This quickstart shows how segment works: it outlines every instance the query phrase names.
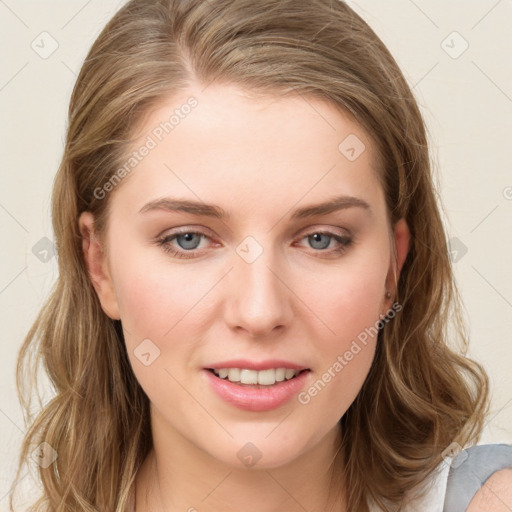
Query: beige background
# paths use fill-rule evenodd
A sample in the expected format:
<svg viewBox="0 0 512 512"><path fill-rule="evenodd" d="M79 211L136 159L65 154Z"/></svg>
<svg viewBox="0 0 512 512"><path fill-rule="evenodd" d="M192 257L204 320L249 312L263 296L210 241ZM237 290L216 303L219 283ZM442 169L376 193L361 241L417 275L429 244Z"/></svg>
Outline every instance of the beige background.
<svg viewBox="0 0 512 512"><path fill-rule="evenodd" d="M466 306L471 336L470 354L483 363L491 375L493 396L491 412L481 442L512 442L512 221L512 57L512 0L478 0L445 2L441 0L359 0L348 3L366 19L391 50L412 86L429 126L433 157L439 169L440 196L445 208L447 232L453 240L456 273ZM122 2L111 0L0 0L0 42L2 50L2 65L0 69L1 147L0 230L2 243L0 276L0 319L2 330L0 349L0 381L2 392L0 402L0 510L7 510L7 494L24 428L14 386L15 359L23 338L56 278L56 261L51 252L46 253L47 262L42 261L32 252L34 245L42 258L52 236L49 212L51 186L62 152L67 107L73 84L85 54L102 27Z"/></svg>

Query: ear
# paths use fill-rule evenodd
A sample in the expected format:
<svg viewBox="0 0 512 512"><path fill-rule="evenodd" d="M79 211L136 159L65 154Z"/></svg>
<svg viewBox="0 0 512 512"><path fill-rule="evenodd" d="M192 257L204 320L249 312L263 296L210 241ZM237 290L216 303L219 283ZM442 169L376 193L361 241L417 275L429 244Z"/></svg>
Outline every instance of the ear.
<svg viewBox="0 0 512 512"><path fill-rule="evenodd" d="M89 276L99 298L103 311L111 318L115 320L120 320L119 309L112 280L108 266L107 258L100 241L97 237L94 230L94 218L91 212L83 212L79 218L79 229L82 236L82 249Z"/></svg>
<svg viewBox="0 0 512 512"><path fill-rule="evenodd" d="M396 223L394 230L394 250L395 258L392 258L386 280L386 290L391 293L391 302L396 295L396 287L401 271L410 248L411 234L408 226L406 220L403 218Z"/></svg>

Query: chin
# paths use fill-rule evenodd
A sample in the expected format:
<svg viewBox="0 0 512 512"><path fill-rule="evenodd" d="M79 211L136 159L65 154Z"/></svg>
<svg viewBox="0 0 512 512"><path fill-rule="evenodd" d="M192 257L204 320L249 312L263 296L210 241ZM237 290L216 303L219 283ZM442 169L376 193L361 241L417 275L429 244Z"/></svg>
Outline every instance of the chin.
<svg viewBox="0 0 512 512"><path fill-rule="evenodd" d="M236 436L228 441L227 446L222 446L221 451L209 452L212 456L224 464L240 469L255 470L262 469L275 469L291 463L308 449L308 439L304 438L300 439L292 436L288 433L284 436L279 434L279 427L273 432L266 424L264 429L246 429L243 436Z"/></svg>

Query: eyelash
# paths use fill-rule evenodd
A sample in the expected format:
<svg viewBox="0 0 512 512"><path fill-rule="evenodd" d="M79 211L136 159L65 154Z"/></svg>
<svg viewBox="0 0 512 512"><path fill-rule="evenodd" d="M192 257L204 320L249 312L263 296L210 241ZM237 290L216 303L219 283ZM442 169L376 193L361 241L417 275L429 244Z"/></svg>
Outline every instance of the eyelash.
<svg viewBox="0 0 512 512"><path fill-rule="evenodd" d="M188 251L182 250L178 250L169 243L181 235L188 234L199 235L209 239L210 237L203 232L190 230L182 230L169 235L167 235L157 240L157 244L162 247L165 252L170 254L175 257L185 259L190 259L196 257L195 253L198 249ZM299 239L301 240L315 234L325 235L333 239L341 245L337 248L329 250L321 249L312 251L323 253L330 255L336 255L345 253L347 249L353 244L353 238L339 235L329 231L313 231L304 235Z"/></svg>

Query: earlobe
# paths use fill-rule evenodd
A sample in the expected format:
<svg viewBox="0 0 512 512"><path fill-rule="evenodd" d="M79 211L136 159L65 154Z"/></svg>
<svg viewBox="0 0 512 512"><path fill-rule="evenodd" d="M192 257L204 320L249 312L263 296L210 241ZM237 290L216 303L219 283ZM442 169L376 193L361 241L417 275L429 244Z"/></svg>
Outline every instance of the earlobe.
<svg viewBox="0 0 512 512"><path fill-rule="evenodd" d="M112 279L109 271L105 254L101 242L96 235L94 229L94 217L91 212L83 212L79 218L79 228L82 238L82 249L89 277L95 289L103 310L109 317L115 320L120 320L119 309Z"/></svg>

